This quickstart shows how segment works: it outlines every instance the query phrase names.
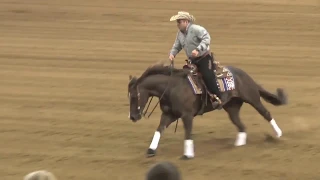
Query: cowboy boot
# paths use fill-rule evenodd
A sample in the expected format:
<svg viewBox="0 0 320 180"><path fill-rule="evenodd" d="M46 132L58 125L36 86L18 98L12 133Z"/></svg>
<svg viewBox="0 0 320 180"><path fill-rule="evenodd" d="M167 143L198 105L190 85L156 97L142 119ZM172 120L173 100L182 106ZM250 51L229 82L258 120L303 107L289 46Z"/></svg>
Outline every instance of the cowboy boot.
<svg viewBox="0 0 320 180"><path fill-rule="evenodd" d="M216 109L221 110L223 105L223 103L220 98L216 95L213 95L213 97L215 100L214 102L213 100L212 106Z"/></svg>
<svg viewBox="0 0 320 180"><path fill-rule="evenodd" d="M223 106L223 104L221 100L218 96L214 94L215 95L210 95L212 101L212 105L214 109L216 109L221 110Z"/></svg>

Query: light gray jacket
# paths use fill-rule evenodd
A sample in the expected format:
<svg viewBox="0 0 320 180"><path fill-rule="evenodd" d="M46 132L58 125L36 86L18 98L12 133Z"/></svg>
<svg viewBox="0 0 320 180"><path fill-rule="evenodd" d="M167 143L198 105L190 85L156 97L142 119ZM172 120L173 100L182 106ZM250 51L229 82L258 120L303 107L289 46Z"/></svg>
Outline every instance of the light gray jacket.
<svg viewBox="0 0 320 180"><path fill-rule="evenodd" d="M210 51L210 44L211 38L209 34L205 28L199 25L194 24L190 24L187 28L186 34L185 34L179 30L175 41L171 50L170 53L171 54L175 56L183 49L184 49L186 54L188 58L192 59L191 55L193 50L197 49L199 51L199 55L197 56L201 56Z"/></svg>

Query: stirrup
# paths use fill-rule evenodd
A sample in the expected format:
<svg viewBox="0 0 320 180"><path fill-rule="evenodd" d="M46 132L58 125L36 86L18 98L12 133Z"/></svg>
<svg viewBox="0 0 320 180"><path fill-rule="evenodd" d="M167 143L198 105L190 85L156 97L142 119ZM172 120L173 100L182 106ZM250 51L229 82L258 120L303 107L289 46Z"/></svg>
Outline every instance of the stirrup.
<svg viewBox="0 0 320 180"><path fill-rule="evenodd" d="M214 94L213 96L216 100L217 101L213 101L212 104L213 105L215 109L221 110L223 107L222 102L220 98Z"/></svg>
<svg viewBox="0 0 320 180"><path fill-rule="evenodd" d="M214 94L213 96L217 101L219 104L222 104L222 102L220 98L216 95Z"/></svg>

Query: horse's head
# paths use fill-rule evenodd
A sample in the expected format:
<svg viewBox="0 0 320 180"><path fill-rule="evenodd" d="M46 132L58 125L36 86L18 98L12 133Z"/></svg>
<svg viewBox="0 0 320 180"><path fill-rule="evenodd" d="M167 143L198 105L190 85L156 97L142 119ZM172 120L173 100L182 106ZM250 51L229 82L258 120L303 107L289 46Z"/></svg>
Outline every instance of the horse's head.
<svg viewBox="0 0 320 180"><path fill-rule="evenodd" d="M129 118L135 122L141 119L143 114L143 111L147 103L150 96L158 96L160 97L163 92L163 90L159 93L155 93L157 89L163 89L159 87L159 82L165 82L165 86L169 85L167 77L172 75L172 73L176 75L185 76L187 73L178 69L171 68L162 64L157 64L151 66L144 71L142 75L138 78L130 76L129 77L128 90L128 94L130 106L130 111ZM156 75L162 75L167 78L160 78ZM150 81L149 77L154 79L151 80Z"/></svg>
<svg viewBox="0 0 320 180"><path fill-rule="evenodd" d="M148 91L142 86L138 86L140 85L137 78L130 75L129 78L128 90L128 94L130 109L128 118L134 122L135 122L141 119L142 118L142 114L146 104L148 101L149 96Z"/></svg>

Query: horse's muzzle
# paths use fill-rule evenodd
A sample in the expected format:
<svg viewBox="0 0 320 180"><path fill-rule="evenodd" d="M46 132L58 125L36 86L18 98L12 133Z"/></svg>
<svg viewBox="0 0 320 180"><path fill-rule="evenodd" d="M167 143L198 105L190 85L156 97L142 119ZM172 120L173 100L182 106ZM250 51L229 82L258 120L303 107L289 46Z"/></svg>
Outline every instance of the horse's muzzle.
<svg viewBox="0 0 320 180"><path fill-rule="evenodd" d="M141 119L143 117L139 114L137 115L130 115L130 120L133 120L131 121L135 122Z"/></svg>

